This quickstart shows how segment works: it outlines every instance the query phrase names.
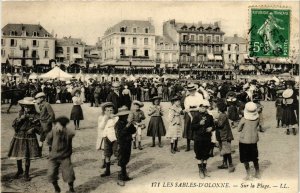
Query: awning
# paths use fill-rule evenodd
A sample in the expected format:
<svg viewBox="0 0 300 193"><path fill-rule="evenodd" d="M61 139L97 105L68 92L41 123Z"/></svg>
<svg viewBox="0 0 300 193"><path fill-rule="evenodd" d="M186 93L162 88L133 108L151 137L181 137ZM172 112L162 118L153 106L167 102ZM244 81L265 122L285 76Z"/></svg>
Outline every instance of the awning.
<svg viewBox="0 0 300 193"><path fill-rule="evenodd" d="M82 56L79 54L73 54L73 58L78 59L82 59Z"/></svg>
<svg viewBox="0 0 300 193"><path fill-rule="evenodd" d="M207 56L208 60L214 60L214 55L212 53L208 53Z"/></svg>
<svg viewBox="0 0 300 193"><path fill-rule="evenodd" d="M223 56L217 55L215 55L215 60L223 60L222 57Z"/></svg>

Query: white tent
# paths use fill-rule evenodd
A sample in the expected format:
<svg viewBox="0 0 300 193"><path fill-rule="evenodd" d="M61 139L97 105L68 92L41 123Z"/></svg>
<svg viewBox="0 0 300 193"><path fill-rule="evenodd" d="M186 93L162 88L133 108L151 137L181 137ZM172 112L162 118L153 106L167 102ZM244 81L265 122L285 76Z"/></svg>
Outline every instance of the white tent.
<svg viewBox="0 0 300 193"><path fill-rule="evenodd" d="M71 79L72 77L73 76L63 71L58 67L54 67L52 70L40 76L39 77L39 78L52 79L56 78L60 79L62 78L67 79Z"/></svg>

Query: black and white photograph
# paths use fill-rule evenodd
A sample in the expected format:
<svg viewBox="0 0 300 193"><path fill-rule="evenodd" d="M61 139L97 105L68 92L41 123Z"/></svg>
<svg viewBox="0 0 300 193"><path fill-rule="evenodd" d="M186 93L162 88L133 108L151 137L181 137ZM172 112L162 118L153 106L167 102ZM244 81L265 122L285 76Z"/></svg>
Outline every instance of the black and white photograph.
<svg viewBox="0 0 300 193"><path fill-rule="evenodd" d="M300 62L299 39L300 2L296 1L129 1L24 1L0 1L1 11L1 159L1 192L18 193L170 193L241 193L297 193L299 189L299 66Z"/></svg>

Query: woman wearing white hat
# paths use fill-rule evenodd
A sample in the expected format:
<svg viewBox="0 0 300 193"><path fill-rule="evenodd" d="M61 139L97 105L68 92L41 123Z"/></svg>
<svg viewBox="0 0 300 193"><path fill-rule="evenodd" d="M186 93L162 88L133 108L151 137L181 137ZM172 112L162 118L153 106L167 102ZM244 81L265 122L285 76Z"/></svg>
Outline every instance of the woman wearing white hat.
<svg viewBox="0 0 300 193"><path fill-rule="evenodd" d="M298 123L296 116L296 113L294 105L295 102L293 98L294 90L289 88L284 91L282 95L283 96L282 105L283 110L282 123L285 128L287 128L287 130L286 134L289 135L290 133L290 129L292 129L294 135L296 135L296 127L298 127L297 123Z"/></svg>
<svg viewBox="0 0 300 193"><path fill-rule="evenodd" d="M245 163L244 164L247 174L245 180L249 180L251 176L250 175L250 169L249 162L253 162L254 163L255 171L255 176L256 178L260 178L259 166L258 161L258 152L257 143L259 139L258 137L259 115L257 111L257 105L253 102L248 102L245 106L244 112L244 116L240 121L239 125L238 126L238 131L241 132L240 135L239 145L240 159L241 163Z"/></svg>

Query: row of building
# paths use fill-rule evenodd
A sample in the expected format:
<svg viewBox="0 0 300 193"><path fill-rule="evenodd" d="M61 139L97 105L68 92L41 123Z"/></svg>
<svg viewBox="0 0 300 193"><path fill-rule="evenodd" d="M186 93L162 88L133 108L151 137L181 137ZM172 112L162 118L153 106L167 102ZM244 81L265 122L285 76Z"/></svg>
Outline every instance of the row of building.
<svg viewBox="0 0 300 193"><path fill-rule="evenodd" d="M154 26L151 20L146 21L134 20L124 20L108 28L102 37L97 40L96 44L92 46L88 45L79 38L66 37L62 38L56 38L54 34L49 32L39 24L38 25L24 24L8 24L2 28L1 47L1 60L2 64L10 64L17 67L26 66L33 66L42 64L47 65L57 63L62 63L66 65L70 65L75 64L87 66L94 66L151 67L183 68L194 67L205 68L209 67L214 68L229 68L237 64L243 63L247 56L247 43L246 39L234 35L233 37L224 37L225 33L221 28L220 22L216 22L212 24L205 24L201 22L195 23L187 23L177 22L173 19L163 23L163 32L162 36L156 35Z"/></svg>

